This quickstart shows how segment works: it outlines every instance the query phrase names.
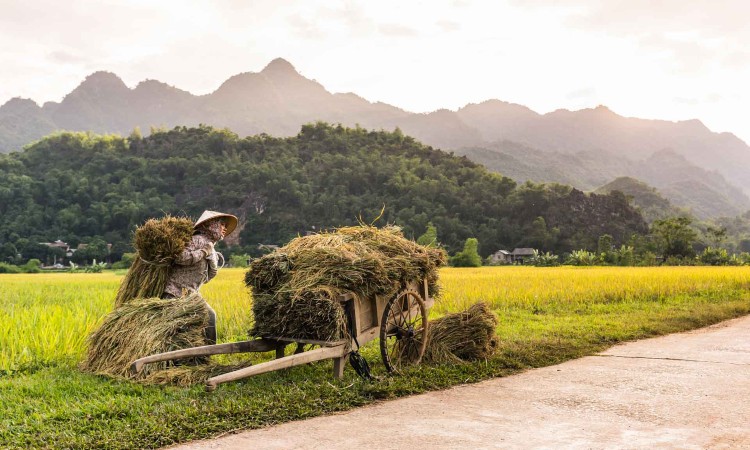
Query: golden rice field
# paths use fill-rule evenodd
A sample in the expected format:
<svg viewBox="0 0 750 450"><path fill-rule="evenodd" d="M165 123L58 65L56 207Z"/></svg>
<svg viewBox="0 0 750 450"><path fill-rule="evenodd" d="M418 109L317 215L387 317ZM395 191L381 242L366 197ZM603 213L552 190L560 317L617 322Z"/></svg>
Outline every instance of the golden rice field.
<svg viewBox="0 0 750 450"><path fill-rule="evenodd" d="M720 307L725 298L746 305L750 304L750 267L647 267L643 268L597 267L578 268L488 267L474 269L445 268L441 271L442 297L430 314L436 316L462 309L479 300L487 301L502 319L497 331L505 342L524 339L533 334L541 340L579 333L601 333L617 315L620 322L626 314L653 316L652 320L665 320L682 308L690 309L691 318L703 304L707 311ZM86 337L111 308L121 276L110 272L99 274L34 274L0 275L0 372L14 371L20 368L50 365L74 365L84 354ZM251 324L251 296L243 284L244 270L227 268L202 289L204 296L216 311L219 317L218 332L221 341L245 339ZM571 311L576 315L590 315L589 320L571 320Z"/></svg>

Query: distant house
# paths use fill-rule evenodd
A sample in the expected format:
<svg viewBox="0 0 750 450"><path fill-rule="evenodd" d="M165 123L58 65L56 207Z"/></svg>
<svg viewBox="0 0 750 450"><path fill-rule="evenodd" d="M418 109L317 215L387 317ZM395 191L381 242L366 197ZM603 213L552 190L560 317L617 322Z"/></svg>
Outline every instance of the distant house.
<svg viewBox="0 0 750 450"><path fill-rule="evenodd" d="M510 251L504 250L498 250L498 251L489 256L489 261L491 265L508 264L512 263L512 256Z"/></svg>
<svg viewBox="0 0 750 450"><path fill-rule="evenodd" d="M511 254L512 262L515 264L523 264L530 259L534 257L535 251L533 248L515 248Z"/></svg>
<svg viewBox="0 0 750 450"><path fill-rule="evenodd" d="M76 250L71 248L70 245L60 240L57 240L53 242L45 242L39 243L51 248L57 248L61 249L64 253L66 258L70 258ZM53 255L53 259L52 261L53 265L65 260L61 257L58 261L57 255ZM47 261L48 265L50 261Z"/></svg>
<svg viewBox="0 0 750 450"><path fill-rule="evenodd" d="M68 251L70 250L70 246L66 243L60 240L56 240L56 241L49 243L40 243L43 245L47 245L45 246L56 248L60 248L67 252Z"/></svg>

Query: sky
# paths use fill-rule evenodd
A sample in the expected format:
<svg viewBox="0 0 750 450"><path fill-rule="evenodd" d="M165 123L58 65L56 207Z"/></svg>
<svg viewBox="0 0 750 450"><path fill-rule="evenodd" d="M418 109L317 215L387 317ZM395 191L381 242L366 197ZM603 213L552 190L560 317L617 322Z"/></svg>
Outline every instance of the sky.
<svg viewBox="0 0 750 450"><path fill-rule="evenodd" d="M622 116L670 120L698 119L715 132L731 132L750 144L750 26L750 0L447 0L413 1L263 0L144 0L118 1L0 0L0 105L13 97L31 98L38 103L60 100L97 69L117 73L131 88L146 79L156 79L196 94L210 93L229 77L242 72L258 72L277 56L290 61L303 76L316 80L331 92L353 92L371 101L381 101L415 112L427 112L442 108L453 109L492 98L522 104L542 114L561 108L576 110L604 105Z"/></svg>

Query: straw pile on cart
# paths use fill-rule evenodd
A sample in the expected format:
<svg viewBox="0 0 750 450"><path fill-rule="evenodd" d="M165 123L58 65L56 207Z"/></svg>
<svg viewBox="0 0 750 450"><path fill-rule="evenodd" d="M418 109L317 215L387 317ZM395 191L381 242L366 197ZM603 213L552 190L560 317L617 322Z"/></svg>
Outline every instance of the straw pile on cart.
<svg viewBox="0 0 750 450"><path fill-rule="evenodd" d="M379 295L392 296L406 281L427 279L432 296L438 294L438 269L447 262L444 250L419 245L403 237L400 228L393 226L381 228L363 225L340 228L331 232L296 238L287 245L252 262L244 281L252 289L254 326L250 333L255 336L282 336L292 338L325 341L334 341L347 338L347 319L341 305L337 300L340 294L350 292L363 298Z"/></svg>

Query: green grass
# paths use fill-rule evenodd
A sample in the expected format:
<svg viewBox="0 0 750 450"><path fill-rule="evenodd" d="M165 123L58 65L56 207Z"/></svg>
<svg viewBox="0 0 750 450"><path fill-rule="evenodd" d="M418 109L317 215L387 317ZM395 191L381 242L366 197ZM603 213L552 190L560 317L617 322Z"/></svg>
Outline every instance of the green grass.
<svg viewBox="0 0 750 450"><path fill-rule="evenodd" d="M260 427L349 409L381 399L393 398L511 374L533 367L541 367L600 351L615 343L695 328L750 313L750 271L746 268L589 268L585 269L486 268L480 269L448 269L442 272L445 296L432 312L440 315L481 299L489 302L502 319L498 328L502 344L492 359L469 364L419 368L402 376L386 376L373 342L362 351L379 377L375 382L363 382L348 367L342 380L331 379L331 361L262 375L240 382L221 385L210 394L200 386L189 388L149 386L80 373L76 368L85 348L82 338L110 308L119 277L113 274L81 275L0 275L0 323L12 322L0 329L0 448L153 448L217 435L232 430ZM241 286L242 271L223 271L218 279L205 287L206 296L221 318L219 333L228 340L243 339L250 322L249 312L250 298Z"/></svg>

